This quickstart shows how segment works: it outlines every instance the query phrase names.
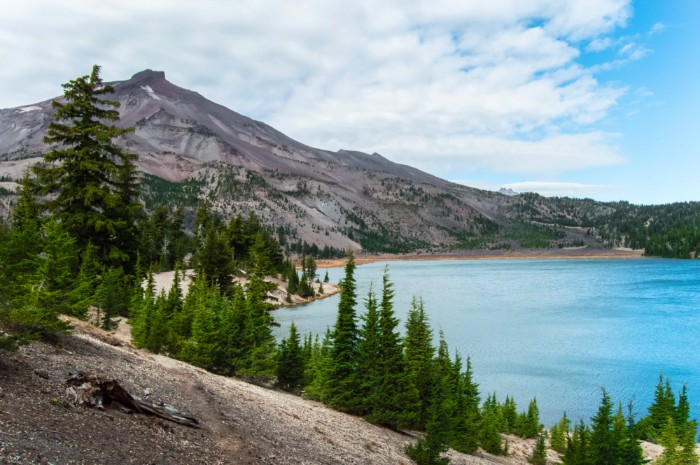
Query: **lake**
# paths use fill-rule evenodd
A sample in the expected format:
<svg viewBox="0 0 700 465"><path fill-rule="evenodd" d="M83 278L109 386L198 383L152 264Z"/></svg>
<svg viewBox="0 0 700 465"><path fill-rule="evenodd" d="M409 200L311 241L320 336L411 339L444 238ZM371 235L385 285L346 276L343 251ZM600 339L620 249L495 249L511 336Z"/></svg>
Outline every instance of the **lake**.
<svg viewBox="0 0 700 465"><path fill-rule="evenodd" d="M355 274L358 285L358 315L364 312L364 298L372 282L376 291L381 292L381 278L386 264L395 287L395 310L403 325L413 296L422 297L435 334L442 330L451 350L470 357L483 400L488 393L496 392L500 402L509 394L523 411L531 398L536 396L543 423L549 427L559 419L564 411L576 422L581 417L587 422L597 409L603 387L625 407L631 399L638 414L646 414L660 373L669 377L676 392L687 383L693 418L700 418L700 260L635 259L572 259L415 261L378 263L359 266ZM293 320L302 333L325 333L326 327L334 325L337 309L338 295L311 304L273 312L278 324L277 337L285 337ZM336 282L343 277L343 269L328 269L330 280Z"/></svg>

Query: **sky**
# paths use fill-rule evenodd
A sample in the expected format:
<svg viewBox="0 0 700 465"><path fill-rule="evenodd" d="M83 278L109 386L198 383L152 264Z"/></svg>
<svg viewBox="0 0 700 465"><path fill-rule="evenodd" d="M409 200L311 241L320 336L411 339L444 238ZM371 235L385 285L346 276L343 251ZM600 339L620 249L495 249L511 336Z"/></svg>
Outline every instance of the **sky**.
<svg viewBox="0 0 700 465"><path fill-rule="evenodd" d="M14 0L3 5L0 24L0 109L23 106L62 95L61 84L89 72L93 64L100 64L105 81L125 80L143 69L164 71L169 81L245 115L267 123L304 144L330 150L348 149L380 154L396 162L411 165L448 180L486 189L510 188L516 191L651 204L700 200L700 58L700 3L696 0L394 0L374 1L298 0L199 0L102 0Z"/></svg>

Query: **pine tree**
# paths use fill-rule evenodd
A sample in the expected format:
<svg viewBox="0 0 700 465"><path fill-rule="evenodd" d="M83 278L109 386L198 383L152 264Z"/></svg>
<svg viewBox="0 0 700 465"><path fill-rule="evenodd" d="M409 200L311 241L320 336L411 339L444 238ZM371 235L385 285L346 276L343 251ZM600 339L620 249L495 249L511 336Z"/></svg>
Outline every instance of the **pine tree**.
<svg viewBox="0 0 700 465"><path fill-rule="evenodd" d="M660 374L658 382L655 389L654 400L648 410L649 415L640 421L638 430L640 438L648 440L652 442L658 442L662 431L666 426L668 418L675 419L677 415L676 410L675 396L671 387L669 379L664 379L663 374Z"/></svg>
<svg viewBox="0 0 700 465"><path fill-rule="evenodd" d="M292 392L296 392L300 389L304 374L304 361L298 332L294 322L292 322L288 338L282 341L279 352L279 360L277 372L277 383L284 390Z"/></svg>
<svg viewBox="0 0 700 465"><path fill-rule="evenodd" d="M678 456L679 465L697 465L700 463L700 459L696 452L696 446L697 424L695 420L694 420L687 423L685 427L678 432L680 436L679 443L681 447Z"/></svg>
<svg viewBox="0 0 700 465"><path fill-rule="evenodd" d="M137 205L135 200L136 184L133 163L137 156L123 151L112 141L132 131L107 124L119 120L119 102L106 100L101 97L114 92L114 87L104 83L100 77L100 67L95 64L90 75L80 77L63 85L65 102L53 101L54 115L44 141L54 147L34 169L42 193L56 193L45 204L49 211L56 216L68 233L74 237L80 250L84 250L89 242L97 247L99 262L115 266L123 266L136 256L130 256L131 250L123 250L124 244L132 241L126 239L132 232L131 216Z"/></svg>
<svg viewBox="0 0 700 465"><path fill-rule="evenodd" d="M566 439L569 433L570 421L565 412L562 417L557 424L552 427L550 433L550 448L558 452L563 453L566 451Z"/></svg>
<svg viewBox="0 0 700 465"><path fill-rule="evenodd" d="M330 329L327 329L325 336L321 342L316 338L311 352L310 361L306 367L305 376L306 383L303 394L307 398L327 402L329 398L330 384L332 369L332 353L333 349L332 342L332 335Z"/></svg>
<svg viewBox="0 0 700 465"><path fill-rule="evenodd" d="M642 465L644 462L643 452L640 444L637 438L636 426L633 411L633 405L631 400L627 407L628 412L626 430L626 434L620 445L620 459L619 463L622 465Z"/></svg>
<svg viewBox="0 0 700 465"><path fill-rule="evenodd" d="M432 392L432 376L434 348L432 344L432 332L424 308L422 301L414 298L411 304L406 323L406 333L404 341L404 351L409 381L417 392L419 401L417 405L418 409L416 416L417 420L414 426L418 428L425 428L428 417L428 410L431 404Z"/></svg>
<svg viewBox="0 0 700 465"><path fill-rule="evenodd" d="M379 309L378 324L379 346L377 362L379 373L377 389L372 393L374 407L374 411L369 420L395 429L408 427L416 423L420 404L417 390L410 380L400 335L398 331L399 320L395 316L393 308L394 290L388 274L388 268L385 268L383 277L382 296Z"/></svg>
<svg viewBox="0 0 700 465"><path fill-rule="evenodd" d="M83 254L79 272L74 287L69 293L70 307L71 305L70 314L80 318L85 318L89 307L96 305L96 293L101 277L98 263L96 262L94 254L96 250L89 242L87 247Z"/></svg>
<svg viewBox="0 0 700 465"><path fill-rule="evenodd" d="M655 465L680 465L680 454L678 441L673 419L669 417L664 428L662 430L660 437L659 444L663 446L664 450L663 454L655 461Z"/></svg>
<svg viewBox="0 0 700 465"><path fill-rule="evenodd" d="M516 434L525 437L527 437L526 427L527 429L527 418L524 414L522 420L517 411L517 407L515 399L507 395L506 398L501 408L501 415L502 423L499 428L501 432L508 434Z"/></svg>
<svg viewBox="0 0 700 465"><path fill-rule="evenodd" d="M539 433L536 445L531 456L528 460L528 462L534 465L547 465L547 461L546 436L544 431Z"/></svg>
<svg viewBox="0 0 700 465"><path fill-rule="evenodd" d="M169 321L167 313L167 298L163 289L156 299L153 308L151 323L151 330L146 344L146 348L155 353L161 353L167 345L169 325Z"/></svg>
<svg viewBox="0 0 700 465"><path fill-rule="evenodd" d="M135 283L136 288L132 295L135 296L132 301L139 301L138 307L131 307L133 313L132 320L132 340L135 346L141 348L147 347L151 337L152 327L155 310L155 285L152 271L150 269L147 274L145 293L142 291L142 298L138 299L139 291L141 288L141 283ZM193 289L190 289L190 293L197 287L193 285Z"/></svg>
<svg viewBox="0 0 700 465"><path fill-rule="evenodd" d="M497 455L503 454L504 449L499 429L500 420L496 411L496 410L491 409L482 410L481 417L479 443L484 450L492 454Z"/></svg>
<svg viewBox="0 0 700 465"><path fill-rule="evenodd" d="M380 387L382 379L382 366L380 346L381 342L378 305L376 296L371 285L365 303L366 311L361 317L363 323L359 331L357 358L358 362L357 376L358 380L358 388L357 395L360 400L357 413L361 415L368 415L368 420L375 423L379 422L376 411L379 398L377 391Z"/></svg>
<svg viewBox="0 0 700 465"><path fill-rule="evenodd" d="M456 394L457 398L455 410L456 419L453 434L453 439L451 445L454 449L467 454L473 453L478 448L479 405L480 399L478 390L478 386L473 380L473 375L470 358L467 358L466 369L460 381L458 392Z"/></svg>
<svg viewBox="0 0 700 465"><path fill-rule="evenodd" d="M575 426L572 434L567 440L567 446L565 454L562 456L562 460L565 465L590 465L593 463L590 457L589 447L590 439L590 433L587 426L582 421Z"/></svg>
<svg viewBox="0 0 700 465"><path fill-rule="evenodd" d="M287 293L291 295L299 293L299 287L300 283L299 281L299 277L295 268L294 267L290 267L287 277Z"/></svg>
<svg viewBox="0 0 700 465"><path fill-rule="evenodd" d="M23 281L24 291L15 300L9 317L15 322L25 327L33 327L32 332L46 336L58 331L63 331L67 329L67 325L58 319L58 314L70 313L70 293L73 288L75 280L74 271L77 267L77 255L74 239L63 229L61 224L55 221L48 221L43 227L42 255L35 257L27 257L29 269L35 271Z"/></svg>
<svg viewBox="0 0 700 465"><path fill-rule="evenodd" d="M194 313L192 323L192 332L191 336L184 344L180 356L184 361L208 370L212 370L215 366L216 353L218 349L217 339L218 331L217 311L219 294L218 289L211 287L207 287L198 295L194 305Z"/></svg>
<svg viewBox="0 0 700 465"><path fill-rule="evenodd" d="M356 287L354 275L355 266L354 255L350 251L345 268L345 276L341 290L337 319L333 333L332 367L330 377L329 405L338 410L351 413L356 411L360 402L356 395L358 388L358 381L356 367L358 334L355 309L356 303Z"/></svg>
<svg viewBox="0 0 700 465"><path fill-rule="evenodd" d="M448 457L443 457L442 454L447 451L451 433L452 407L450 404L449 381L444 377L436 380L433 389L433 401L429 410L429 414L426 429L426 436L415 443L406 447L406 453L411 458L419 465L447 465L449 461Z"/></svg>
<svg viewBox="0 0 700 465"><path fill-rule="evenodd" d="M230 292L233 284L233 274L234 270L233 253L228 243L228 239L224 232L218 229L215 222L212 222L204 231L202 247L196 252L194 258L196 279L201 279L204 277L217 286L221 293L225 293Z"/></svg>
<svg viewBox="0 0 700 465"><path fill-rule="evenodd" d="M99 323L102 328L106 330L110 330L114 328L114 318L118 315L125 305L124 298L125 293L122 284L122 272L121 268L109 268L106 272L94 295L95 302L102 312L102 319Z"/></svg>
<svg viewBox="0 0 700 465"><path fill-rule="evenodd" d="M40 208L35 196L35 192L37 189L36 181L30 177L28 171L23 176L17 188L17 199L11 214L11 224L13 229L20 230L29 227L35 228L39 221Z"/></svg>
<svg viewBox="0 0 700 465"><path fill-rule="evenodd" d="M613 434L612 402L607 392L603 390L601 401L597 414L591 419L592 423L592 431L590 441L589 453L592 465L614 465L618 464L619 456L619 446Z"/></svg>

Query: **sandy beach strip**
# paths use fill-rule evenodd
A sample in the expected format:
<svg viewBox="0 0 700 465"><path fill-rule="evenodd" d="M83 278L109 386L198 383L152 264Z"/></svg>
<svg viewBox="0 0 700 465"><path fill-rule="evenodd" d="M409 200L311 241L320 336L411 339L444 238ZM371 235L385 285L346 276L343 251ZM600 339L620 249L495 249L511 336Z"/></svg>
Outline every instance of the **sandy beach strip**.
<svg viewBox="0 0 700 465"><path fill-rule="evenodd" d="M518 259L602 259L639 258L643 257L643 250L619 249L603 249L569 248L562 249L524 250L515 251L493 250L459 251L444 253L381 254L374 255L359 253L355 258L356 265L361 265L378 262L391 261L428 261L451 260L495 260ZM341 257L341 259L316 260L318 268L331 268L344 266L347 260Z"/></svg>

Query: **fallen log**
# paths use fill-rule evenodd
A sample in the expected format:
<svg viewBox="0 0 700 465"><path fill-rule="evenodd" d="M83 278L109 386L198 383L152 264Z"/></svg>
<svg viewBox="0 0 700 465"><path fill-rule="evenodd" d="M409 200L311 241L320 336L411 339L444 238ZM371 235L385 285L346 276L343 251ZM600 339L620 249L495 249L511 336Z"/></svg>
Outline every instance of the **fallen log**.
<svg viewBox="0 0 700 465"><path fill-rule="evenodd" d="M145 402L138 397L132 395L122 387L116 379L104 379L94 375L86 375L82 373L70 373L67 382L66 394L75 405L84 405L101 409L110 404L115 404L127 413L136 412L154 416L190 427L199 427L198 420L180 412L172 406L165 404L156 404Z"/></svg>

